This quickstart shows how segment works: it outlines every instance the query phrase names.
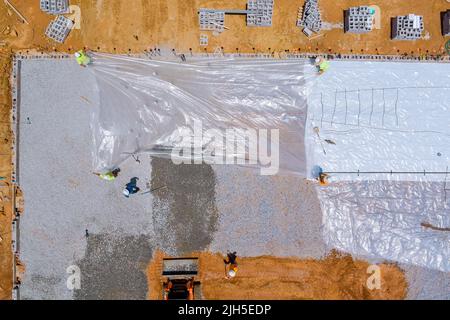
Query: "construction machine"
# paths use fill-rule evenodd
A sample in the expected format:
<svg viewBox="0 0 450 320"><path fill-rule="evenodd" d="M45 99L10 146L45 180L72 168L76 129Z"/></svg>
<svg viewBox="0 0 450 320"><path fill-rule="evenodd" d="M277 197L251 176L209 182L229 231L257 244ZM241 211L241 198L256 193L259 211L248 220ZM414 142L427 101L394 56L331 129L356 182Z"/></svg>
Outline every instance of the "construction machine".
<svg viewBox="0 0 450 320"><path fill-rule="evenodd" d="M162 276L163 298L165 300L196 300L200 298L200 283L197 279L198 269L198 258L163 258Z"/></svg>

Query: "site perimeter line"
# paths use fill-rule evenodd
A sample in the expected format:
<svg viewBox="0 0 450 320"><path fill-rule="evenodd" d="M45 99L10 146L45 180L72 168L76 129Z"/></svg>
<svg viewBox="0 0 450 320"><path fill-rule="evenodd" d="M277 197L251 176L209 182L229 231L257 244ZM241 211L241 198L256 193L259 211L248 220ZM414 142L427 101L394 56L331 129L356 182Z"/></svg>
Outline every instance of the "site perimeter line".
<svg viewBox="0 0 450 320"><path fill-rule="evenodd" d="M356 175L363 174L392 174L390 175L397 174L405 174L430 175L434 174L443 175L448 175L450 172L448 171L430 171L428 172L424 170L425 171L363 171L357 170L359 171L325 171L322 173L329 174L358 174Z"/></svg>

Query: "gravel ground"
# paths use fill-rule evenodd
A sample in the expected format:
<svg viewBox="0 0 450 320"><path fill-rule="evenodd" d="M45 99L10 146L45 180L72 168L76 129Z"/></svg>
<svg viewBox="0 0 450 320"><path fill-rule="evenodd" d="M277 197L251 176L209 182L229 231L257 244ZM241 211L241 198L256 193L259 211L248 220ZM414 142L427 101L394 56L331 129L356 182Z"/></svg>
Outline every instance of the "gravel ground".
<svg viewBox="0 0 450 320"><path fill-rule="evenodd" d="M313 184L299 177L283 175L271 176L260 176L258 170L228 166L215 166L217 179L216 192L217 206L220 212L219 225L210 248L213 251L237 250L239 254L247 256L270 255L320 258L327 252L322 237L322 216L318 199Z"/></svg>
<svg viewBox="0 0 450 320"><path fill-rule="evenodd" d="M404 270L408 284L408 290L407 299L414 300L420 300L424 299L429 300L450 300L450 272L444 272L408 265L401 265L400 267Z"/></svg>
<svg viewBox="0 0 450 320"><path fill-rule="evenodd" d="M19 177L26 199L26 208L21 223L21 257L26 266L26 271L21 288L21 299L73 299L73 291L67 289L66 282L68 275L65 270L72 265L78 265L81 269L82 290L76 297L83 298L94 297L145 297L146 290L141 283L145 276L129 278L135 288L127 292L128 285L121 287L126 275L107 277L110 283L104 284L99 282L111 272L115 275L121 275L117 271L127 267L122 263L127 256L133 257L127 265L130 272L144 270L143 261L150 257L152 250L148 243L153 236L151 194L126 199L121 193L121 189L132 176L140 176L140 186L145 190L145 182L151 178L150 158L143 159L140 164L132 160L122 166L122 173L115 183L104 181L92 174L91 154L90 107L97 102L94 79L86 69L81 69L73 60L23 61L21 73L21 88L19 148ZM123 288L116 293L109 292L111 288ZM102 254L92 254L99 249ZM90 236L85 238L86 228ZM98 279L98 283L90 280Z"/></svg>
<svg viewBox="0 0 450 320"><path fill-rule="evenodd" d="M153 221L155 228L156 242L159 248L172 255L179 254L188 254L194 251L202 251L212 241L218 218L218 212L215 199L215 189L216 179L213 169L208 165L174 165L170 159L152 158L152 189L158 189L154 192L153 211Z"/></svg>

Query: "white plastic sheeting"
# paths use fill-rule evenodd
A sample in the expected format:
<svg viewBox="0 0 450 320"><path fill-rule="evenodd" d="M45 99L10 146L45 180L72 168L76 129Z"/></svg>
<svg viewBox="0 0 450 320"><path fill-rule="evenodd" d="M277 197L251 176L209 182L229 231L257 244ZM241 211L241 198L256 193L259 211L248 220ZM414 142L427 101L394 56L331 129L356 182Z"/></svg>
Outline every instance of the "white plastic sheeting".
<svg viewBox="0 0 450 320"><path fill-rule="evenodd" d="M309 173L314 165L318 165L328 172L393 172L445 172L450 165L450 64L435 63L335 61L329 71L319 78L308 102L307 150ZM415 181L424 179L415 174L390 175L382 174L359 175L353 174L335 174L332 180L377 180L390 179ZM432 174L425 177L430 181L442 181L445 176ZM314 126L320 128L319 137L313 130ZM331 140L336 144L329 144L324 140Z"/></svg>
<svg viewBox="0 0 450 320"><path fill-rule="evenodd" d="M262 143L261 130L267 130L267 153L279 151L279 169L306 176L306 161L304 143L304 127L307 112L306 101L310 80L315 78L314 67L305 60L272 60L266 59L200 58L188 57L188 62L174 61L160 61L115 55L93 54L93 64L88 67L96 76L100 98L100 107L93 110L92 125L94 136L94 166L96 171L106 171L118 166L130 155L145 152L168 157L170 150L193 145L200 146L189 154L176 154L181 158L192 157L196 159L219 155L226 159L235 158L257 167L267 166L259 157L255 163L249 163L253 158L247 154L252 148L247 135L249 129L258 131L258 143ZM226 135L226 129L243 129L234 131L236 148L229 148L228 142L213 138L211 132ZM272 129L279 130L279 142L272 138Z"/></svg>
<svg viewBox="0 0 450 320"><path fill-rule="evenodd" d="M450 232L446 231L450 226L450 175L444 173L450 168L450 64L427 63L353 62L333 61L329 71L318 79L308 102L308 119L305 132L309 175L314 166L321 166L325 172L354 172L332 174L331 185L319 188L318 192L323 213L325 243L331 247L362 256L385 259L417 265L444 271L450 271ZM429 172L425 174L390 174L391 170L395 172ZM382 172L375 174L357 174L361 172ZM429 174L431 172L440 172L444 174ZM319 135L313 130L319 128Z"/></svg>
<svg viewBox="0 0 450 320"><path fill-rule="evenodd" d="M450 189L445 190L443 183L434 182L359 181L361 182L341 182L322 188L318 191L323 213L325 243L333 247L354 254L375 258L381 258L426 267L443 271L450 272L450 232L444 230L450 227Z"/></svg>

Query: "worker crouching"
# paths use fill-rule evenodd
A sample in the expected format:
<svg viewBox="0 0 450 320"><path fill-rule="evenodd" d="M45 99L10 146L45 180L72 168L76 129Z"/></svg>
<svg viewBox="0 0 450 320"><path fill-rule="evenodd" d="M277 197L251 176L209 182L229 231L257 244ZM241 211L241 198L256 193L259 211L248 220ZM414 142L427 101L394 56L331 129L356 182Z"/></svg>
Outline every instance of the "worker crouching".
<svg viewBox="0 0 450 320"><path fill-rule="evenodd" d="M236 252L227 252L227 256L226 259L223 260L225 264L225 268L226 278L229 279L233 278L236 276L238 268L237 267L237 257ZM228 265L228 269L227 267Z"/></svg>
<svg viewBox="0 0 450 320"><path fill-rule="evenodd" d="M312 174L313 178L317 180L321 186L327 186L329 183L330 176L329 174L324 172L322 168L319 166L314 166L312 172Z"/></svg>
<svg viewBox="0 0 450 320"><path fill-rule="evenodd" d="M317 57L315 61L315 65L319 68L318 69L319 74L322 74L328 70L330 66L330 64L325 58L321 57Z"/></svg>
<svg viewBox="0 0 450 320"><path fill-rule="evenodd" d="M129 183L127 183L125 188L123 190L123 195L127 198L131 197L129 196L138 193L140 190L139 186L138 188L137 185L137 181L140 179L136 177L132 178L131 178Z"/></svg>
<svg viewBox="0 0 450 320"><path fill-rule="evenodd" d="M329 183L328 178L329 180L329 175L325 173L321 173L319 176L319 184L322 186L327 186Z"/></svg>
<svg viewBox="0 0 450 320"><path fill-rule="evenodd" d="M108 181L114 181L117 177L120 171L120 168L118 168L103 174L97 173L93 173L102 179Z"/></svg>
<svg viewBox="0 0 450 320"><path fill-rule="evenodd" d="M81 67L85 67L89 65L91 63L91 59L83 50L79 50L81 51L78 51L74 54L77 62Z"/></svg>

